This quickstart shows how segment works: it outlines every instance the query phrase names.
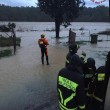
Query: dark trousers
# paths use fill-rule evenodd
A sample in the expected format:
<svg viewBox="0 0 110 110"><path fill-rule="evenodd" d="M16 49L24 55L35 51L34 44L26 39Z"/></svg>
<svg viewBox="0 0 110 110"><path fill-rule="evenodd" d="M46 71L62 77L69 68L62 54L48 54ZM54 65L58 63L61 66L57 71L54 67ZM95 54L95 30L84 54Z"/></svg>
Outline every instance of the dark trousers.
<svg viewBox="0 0 110 110"><path fill-rule="evenodd" d="M47 48L41 48L41 56L42 64L44 64L44 54L46 58L47 66L49 64L48 57L48 52Z"/></svg>
<svg viewBox="0 0 110 110"><path fill-rule="evenodd" d="M101 102L94 99L91 99L91 102L90 99L87 106L87 110L104 110L104 102Z"/></svg>

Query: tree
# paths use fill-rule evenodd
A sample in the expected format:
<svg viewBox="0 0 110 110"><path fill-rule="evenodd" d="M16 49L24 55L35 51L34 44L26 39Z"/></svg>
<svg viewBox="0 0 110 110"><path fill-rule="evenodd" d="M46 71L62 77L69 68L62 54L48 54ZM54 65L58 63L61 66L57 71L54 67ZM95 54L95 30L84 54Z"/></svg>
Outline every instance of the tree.
<svg viewBox="0 0 110 110"><path fill-rule="evenodd" d="M83 8L85 4L84 0L38 0L38 6L40 7L41 11L45 12L47 14L51 17L54 18L55 22L56 36L56 38L59 38L59 32L61 23L62 24L64 24L64 26L68 26L70 24L71 20L72 20L77 17L78 17L80 9L81 9Z"/></svg>

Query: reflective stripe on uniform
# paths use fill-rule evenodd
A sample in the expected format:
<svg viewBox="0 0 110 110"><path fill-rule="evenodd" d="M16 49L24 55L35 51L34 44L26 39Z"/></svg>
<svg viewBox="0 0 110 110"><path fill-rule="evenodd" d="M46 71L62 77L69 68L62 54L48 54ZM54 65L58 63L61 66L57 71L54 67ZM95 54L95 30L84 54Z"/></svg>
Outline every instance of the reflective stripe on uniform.
<svg viewBox="0 0 110 110"><path fill-rule="evenodd" d="M40 41L39 44L43 44L43 41Z"/></svg>
<svg viewBox="0 0 110 110"><path fill-rule="evenodd" d="M85 109L85 105L81 106L78 107L81 109Z"/></svg>
<svg viewBox="0 0 110 110"><path fill-rule="evenodd" d="M90 94L88 92L85 94L89 97L92 97L93 95L94 94Z"/></svg>
<svg viewBox="0 0 110 110"><path fill-rule="evenodd" d="M103 99L102 99L98 97L93 94L93 98L101 102L103 102Z"/></svg>
<svg viewBox="0 0 110 110"><path fill-rule="evenodd" d="M78 57L82 58L84 63L87 63L87 59L85 58L86 56L81 55Z"/></svg>
<svg viewBox="0 0 110 110"><path fill-rule="evenodd" d="M61 100L62 105L63 104L63 102L65 107L67 103L74 98L75 95L76 97L76 93L72 93L71 96L70 96L64 100L62 94L61 90L59 89L58 89Z"/></svg>
<svg viewBox="0 0 110 110"><path fill-rule="evenodd" d="M63 109L60 105L60 110L66 110L64 109Z"/></svg>
<svg viewBox="0 0 110 110"><path fill-rule="evenodd" d="M75 93L73 93L68 97L65 99L63 97L62 91L58 88L59 93L61 101L60 103L59 101L60 105L60 109L63 110L77 110L77 107L72 109L70 109L66 108L68 102L72 100L76 95L75 91L76 93L76 89L78 85L78 84L68 79L61 76L58 77L59 82L59 86L60 85L68 89L73 91Z"/></svg>
<svg viewBox="0 0 110 110"><path fill-rule="evenodd" d="M66 62L69 63L69 60L66 59Z"/></svg>
<svg viewBox="0 0 110 110"><path fill-rule="evenodd" d="M72 52L74 50L71 49L68 51Z"/></svg>
<svg viewBox="0 0 110 110"><path fill-rule="evenodd" d="M74 98L75 95L76 97L76 93L72 93L70 97L66 98L64 101L64 102L65 107L67 103Z"/></svg>
<svg viewBox="0 0 110 110"><path fill-rule="evenodd" d="M66 88L71 90L75 92L78 85L78 84L68 79L61 76L59 76L59 85L62 85L63 87L67 87Z"/></svg>
<svg viewBox="0 0 110 110"><path fill-rule="evenodd" d="M77 43L77 49L81 48L80 47Z"/></svg>
<svg viewBox="0 0 110 110"><path fill-rule="evenodd" d="M80 54L80 58L86 59L85 58L85 56L81 55Z"/></svg>
<svg viewBox="0 0 110 110"><path fill-rule="evenodd" d="M93 74L85 74L85 78L92 78L93 76Z"/></svg>
<svg viewBox="0 0 110 110"><path fill-rule="evenodd" d="M61 100L61 103L65 102L63 100L63 98L62 93L60 89L58 89Z"/></svg>
<svg viewBox="0 0 110 110"><path fill-rule="evenodd" d="M61 110L77 110L77 107L75 108L70 109L66 107L59 102Z"/></svg>
<svg viewBox="0 0 110 110"><path fill-rule="evenodd" d="M87 63L87 59L84 59L83 62L86 63Z"/></svg>
<svg viewBox="0 0 110 110"><path fill-rule="evenodd" d="M105 78L105 73L99 73L98 76L98 81L103 81Z"/></svg>

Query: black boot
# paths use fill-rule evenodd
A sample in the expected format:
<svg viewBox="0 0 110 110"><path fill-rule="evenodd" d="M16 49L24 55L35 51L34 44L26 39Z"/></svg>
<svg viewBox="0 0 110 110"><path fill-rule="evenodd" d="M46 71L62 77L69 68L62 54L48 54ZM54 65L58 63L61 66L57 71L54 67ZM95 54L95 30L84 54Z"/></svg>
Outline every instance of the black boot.
<svg viewBox="0 0 110 110"><path fill-rule="evenodd" d="M48 56L46 56L47 65L49 65Z"/></svg>
<svg viewBox="0 0 110 110"><path fill-rule="evenodd" d="M42 57L41 60L42 60L42 64L44 64L44 57Z"/></svg>

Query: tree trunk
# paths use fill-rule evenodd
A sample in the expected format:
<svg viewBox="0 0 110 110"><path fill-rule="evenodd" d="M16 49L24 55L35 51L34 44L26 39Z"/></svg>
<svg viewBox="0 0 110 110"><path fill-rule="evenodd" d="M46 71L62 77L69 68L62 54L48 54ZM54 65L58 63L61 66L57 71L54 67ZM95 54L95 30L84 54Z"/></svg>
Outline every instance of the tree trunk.
<svg viewBox="0 0 110 110"><path fill-rule="evenodd" d="M55 26L56 34L56 38L59 38L60 24L60 22L59 18L55 18Z"/></svg>

